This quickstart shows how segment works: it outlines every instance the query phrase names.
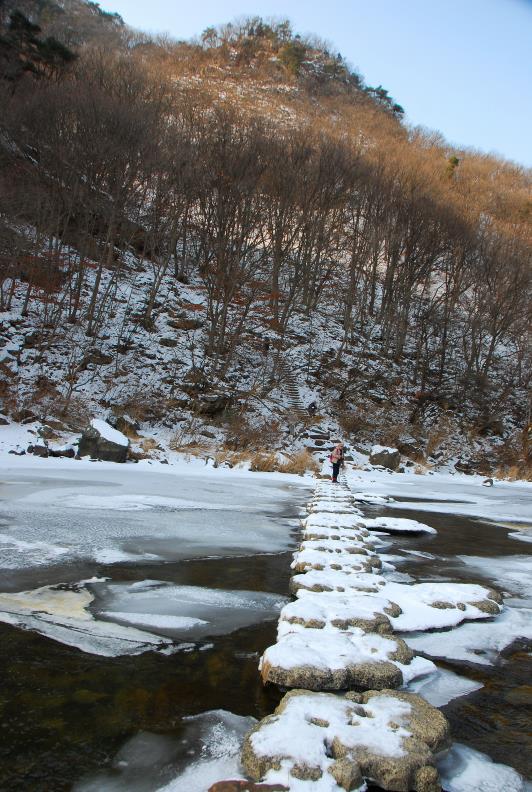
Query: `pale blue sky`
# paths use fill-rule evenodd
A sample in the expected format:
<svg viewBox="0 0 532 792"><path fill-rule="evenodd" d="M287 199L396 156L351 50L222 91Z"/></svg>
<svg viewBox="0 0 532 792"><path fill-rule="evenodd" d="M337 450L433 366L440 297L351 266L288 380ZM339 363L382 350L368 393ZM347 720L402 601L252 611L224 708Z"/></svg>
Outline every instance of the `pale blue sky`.
<svg viewBox="0 0 532 792"><path fill-rule="evenodd" d="M452 143L494 152L532 167L532 0L284 0L198 0L101 0L102 9L119 12L131 26L152 32L168 32L174 37L187 39L200 34L206 27L244 16L254 16L290 18L295 32L316 34L330 42L332 51L339 51L362 75L370 86L382 84L405 109L407 122L438 130Z"/></svg>

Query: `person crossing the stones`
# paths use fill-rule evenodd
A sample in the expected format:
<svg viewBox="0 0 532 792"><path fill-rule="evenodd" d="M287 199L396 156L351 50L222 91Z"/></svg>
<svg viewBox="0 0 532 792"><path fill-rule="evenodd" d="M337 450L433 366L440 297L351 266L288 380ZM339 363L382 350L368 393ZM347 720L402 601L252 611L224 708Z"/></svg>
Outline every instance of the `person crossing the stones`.
<svg viewBox="0 0 532 792"><path fill-rule="evenodd" d="M344 446L342 442L338 442L332 452L330 456L330 460L332 464L333 471L332 472L332 483L337 483L337 481L340 469L344 464Z"/></svg>

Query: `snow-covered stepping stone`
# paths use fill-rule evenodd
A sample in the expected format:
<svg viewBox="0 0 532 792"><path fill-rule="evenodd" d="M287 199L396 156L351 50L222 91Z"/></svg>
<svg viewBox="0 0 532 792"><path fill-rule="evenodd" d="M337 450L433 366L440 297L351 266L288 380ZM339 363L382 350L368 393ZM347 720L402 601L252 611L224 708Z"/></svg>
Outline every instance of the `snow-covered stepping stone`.
<svg viewBox="0 0 532 792"><path fill-rule="evenodd" d="M375 594L352 592L346 595L333 592L324 592L316 593L300 589L296 600L285 605L281 610L280 623L299 624L305 627L329 631L348 630L354 626L367 632L375 632L383 634L393 632L389 616L400 616L400 608L385 597Z"/></svg>
<svg viewBox="0 0 532 792"><path fill-rule="evenodd" d="M486 618L500 614L502 599L498 592L480 585L459 583L433 582L407 584L388 581L379 593L398 605L402 611L400 615L390 617L394 630L406 632L443 628L455 626L466 620Z"/></svg>
<svg viewBox="0 0 532 792"><path fill-rule="evenodd" d="M434 756L450 745L449 726L443 715L417 695L393 691L348 694L344 697L323 693L310 693L306 691L292 691L285 696L273 714L262 720L245 738L242 753L242 764L247 775L255 781L284 785L290 790L314 789L323 792L365 790L364 778L384 789L432 792L440 789Z"/></svg>
<svg viewBox="0 0 532 792"><path fill-rule="evenodd" d="M318 527L316 526L357 529L362 534L368 536L369 533L361 521L361 519L358 515L346 514L336 514L325 512L314 512L302 520L302 523L305 528Z"/></svg>
<svg viewBox="0 0 532 792"><path fill-rule="evenodd" d="M319 499L319 500L310 501L307 505L307 511L312 513L318 511L337 513L344 513L361 514L360 510L356 507L352 501L346 501L340 500L336 501L324 500Z"/></svg>
<svg viewBox="0 0 532 792"><path fill-rule="evenodd" d="M305 572L311 569L321 570L326 569L341 570L349 572L354 571L372 571L372 569L380 569L382 565L380 558L376 555L348 553L340 554L334 554L330 552L306 548L295 553L291 568L298 572Z"/></svg>
<svg viewBox="0 0 532 792"><path fill-rule="evenodd" d="M350 553L357 554L361 553L366 554L371 554L373 545L364 536L359 539L352 538L350 534L350 539L340 539L336 535L334 539L325 539L303 540L300 545L300 550L308 549L319 550L323 552L328 552L332 554L341 554Z"/></svg>
<svg viewBox="0 0 532 792"><path fill-rule="evenodd" d="M322 629L314 629L282 621L279 626L280 637L276 643L265 650L260 663L261 675L264 683L272 683L284 688L302 688L315 691L356 689L361 690L377 690L402 686L404 680L402 669L410 663L414 652L399 638L373 633L367 633L355 626L348 631L330 631L325 634Z"/></svg>
<svg viewBox="0 0 532 792"><path fill-rule="evenodd" d="M304 573L294 575L290 581L290 590L294 595L300 589L318 592L323 591L334 591L341 592L354 590L378 593L385 584L384 578L379 574L364 572L347 572L340 570L311 570Z"/></svg>
<svg viewBox="0 0 532 792"><path fill-rule="evenodd" d="M342 482L337 482L334 486L330 479L325 479L327 480L317 481L315 488L315 492L321 492L342 493L347 493L351 494L351 490L346 484Z"/></svg>
<svg viewBox="0 0 532 792"><path fill-rule="evenodd" d="M309 503L317 503L325 501L354 505L354 499L352 495L347 493L342 494L330 493L324 493L320 494L315 494Z"/></svg>
<svg viewBox="0 0 532 792"><path fill-rule="evenodd" d="M317 541L321 540L332 541L344 541L342 542L352 541L354 545L362 543L368 549L374 549L376 545L380 543L381 539L376 541L373 536L369 541L365 533L349 528L341 528L326 526L313 526L309 527L304 527L301 534L302 541Z"/></svg>
<svg viewBox="0 0 532 792"><path fill-rule="evenodd" d="M320 500L318 501L312 501L308 504L307 508L309 512L327 512L335 514L346 514L361 515L361 512L353 504L340 501L330 500Z"/></svg>
<svg viewBox="0 0 532 792"><path fill-rule="evenodd" d="M405 534L420 534L424 533L433 534L437 533L436 529L423 523L411 519L387 517L378 517L376 518L361 518L361 522L370 530L374 529L390 533Z"/></svg>
<svg viewBox="0 0 532 792"><path fill-rule="evenodd" d="M287 674L290 669L271 671L272 677L269 681L282 687L308 687L309 673L315 681L314 690L351 689L359 690L393 688L399 685L405 687L415 680L435 673L438 669L433 662L420 656L414 656L410 647L399 638L387 633L373 633L354 627L344 631L332 627L320 629L308 628L300 624L279 621L276 646L291 657L298 650L301 660L309 663L311 669L291 670L290 676L294 681L294 685L272 678L276 674ZM379 652L374 640L380 636L390 639L390 657L379 659ZM341 652L340 656L336 655L328 666L323 645ZM343 684L343 688L331 687L331 675L334 669L334 684ZM372 656L362 664L364 655L368 648ZM360 640L361 631L367 636L367 641ZM297 678L306 680L304 685L297 682ZM361 659L360 663L355 663L355 655ZM396 654L393 650L394 642L398 648ZM398 680L401 675L401 682L397 684L391 680ZM392 664L401 672L393 671ZM292 661L286 658L286 665ZM331 640L335 635L338 640Z"/></svg>
<svg viewBox="0 0 532 792"><path fill-rule="evenodd" d="M349 539L341 539L337 537L333 539L323 539L305 540L300 543L300 551L307 549L317 550L335 555L350 554L364 554L368 555L372 554L373 545L364 538L358 539L351 538Z"/></svg>

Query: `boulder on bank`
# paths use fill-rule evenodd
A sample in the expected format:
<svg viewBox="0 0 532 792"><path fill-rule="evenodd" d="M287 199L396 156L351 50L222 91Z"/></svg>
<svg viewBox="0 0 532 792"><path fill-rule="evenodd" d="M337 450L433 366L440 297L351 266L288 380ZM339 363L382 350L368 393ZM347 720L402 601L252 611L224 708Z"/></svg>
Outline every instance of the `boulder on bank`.
<svg viewBox="0 0 532 792"><path fill-rule="evenodd" d="M48 449L50 457L61 458L75 458L76 453L73 447L69 445L67 445L57 448L49 447Z"/></svg>
<svg viewBox="0 0 532 792"><path fill-rule="evenodd" d="M369 458L369 462L373 465L378 465L393 471L397 471L399 467L401 459L400 453L397 448L386 447L378 445L374 445L371 450Z"/></svg>
<svg viewBox="0 0 532 792"><path fill-rule="evenodd" d="M274 714L263 719L245 738L242 753L242 763L247 774L255 781L290 783L291 778L316 782L330 774L339 786L347 792L361 787L365 778L385 790L428 792L438 792L441 788L435 764L435 755L449 746L449 727L444 715L417 695L387 690L341 696L297 690L286 694Z"/></svg>
<svg viewBox="0 0 532 792"><path fill-rule="evenodd" d="M127 437L104 421L99 419L92 419L90 426L83 431L79 444L79 456L89 456L93 459L122 463L126 461L128 455L129 445L129 441Z"/></svg>
<svg viewBox="0 0 532 792"><path fill-rule="evenodd" d="M30 444L27 449L27 453L44 458L47 458L49 455L49 450L46 445L38 444Z"/></svg>

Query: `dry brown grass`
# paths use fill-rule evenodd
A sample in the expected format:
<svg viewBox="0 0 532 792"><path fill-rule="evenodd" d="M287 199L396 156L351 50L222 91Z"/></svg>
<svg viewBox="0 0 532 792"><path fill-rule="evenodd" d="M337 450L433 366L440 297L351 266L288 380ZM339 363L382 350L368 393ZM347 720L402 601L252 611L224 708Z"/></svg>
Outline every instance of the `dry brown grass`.
<svg viewBox="0 0 532 792"><path fill-rule="evenodd" d="M284 461L280 461L278 455L272 452L258 452L250 456L250 470L264 472L278 472L290 474L303 475L307 472L318 473L319 467L313 456L306 449L292 454L288 455Z"/></svg>
<svg viewBox="0 0 532 792"><path fill-rule="evenodd" d="M368 418L363 410L359 409L355 411L346 411L339 414L338 419L340 426L345 433L350 436L362 433L372 426L371 422Z"/></svg>
<svg viewBox="0 0 532 792"><path fill-rule="evenodd" d="M88 400L81 396L73 396L68 403L60 413L62 421L73 431L81 431L87 427L93 414L93 411Z"/></svg>
<svg viewBox="0 0 532 792"><path fill-rule="evenodd" d="M143 438L140 444L143 452L147 454L155 450L162 450L160 446L154 438L149 437L147 438Z"/></svg>
<svg viewBox="0 0 532 792"><path fill-rule="evenodd" d="M527 430L516 431L516 432L495 449L493 454L490 459L490 469L495 477L512 481L521 480L529 481L532 480L532 457L530 452L529 439Z"/></svg>
<svg viewBox="0 0 532 792"><path fill-rule="evenodd" d="M268 450L262 449L257 451L239 450L241 451L221 450L214 455L215 463L218 466L228 462L233 468L239 465L249 465L249 469L254 472L278 472L290 474L303 475L308 472L316 473L320 470L317 462L309 452L305 450L289 455L285 454L283 459L278 453Z"/></svg>
<svg viewBox="0 0 532 792"><path fill-rule="evenodd" d="M303 475L307 472L317 473L320 469L317 462L310 452L303 450L293 454L292 454L286 462L281 464L278 468L279 472Z"/></svg>
<svg viewBox="0 0 532 792"><path fill-rule="evenodd" d="M195 446L206 446L206 444L199 439L199 433L203 427L202 421L198 417L193 417L181 423L180 423L174 435L169 444L170 449L178 452L183 451Z"/></svg>
<svg viewBox="0 0 532 792"><path fill-rule="evenodd" d="M404 424L390 424L392 425L386 426L381 436L381 444L386 446L397 447L405 430Z"/></svg>
<svg viewBox="0 0 532 792"><path fill-rule="evenodd" d="M270 472L277 471L279 463L276 454L272 452L255 452L249 456L250 470L258 472Z"/></svg>
<svg viewBox="0 0 532 792"><path fill-rule="evenodd" d="M230 416L226 424L226 436L224 446L227 450L234 451L257 451L263 452L265 447L275 447L278 443L281 437L281 430L279 422L275 421L267 421L257 424L253 424L241 415Z"/></svg>
<svg viewBox="0 0 532 792"><path fill-rule="evenodd" d="M142 440L142 437L138 435L137 431L130 425L124 422L120 427L119 431L123 434L130 440L134 442L138 442Z"/></svg>
<svg viewBox="0 0 532 792"><path fill-rule="evenodd" d="M449 437L451 429L448 418L442 416L434 428L429 431L427 436L426 455L430 456L439 449L441 443Z"/></svg>
<svg viewBox="0 0 532 792"><path fill-rule="evenodd" d="M414 468L414 474L418 475L422 475L428 472L432 467L428 462L424 462L422 463L417 463Z"/></svg>
<svg viewBox="0 0 532 792"><path fill-rule="evenodd" d="M493 473L494 478L510 481L532 481L532 465L529 463L523 463L507 466L497 467Z"/></svg>

